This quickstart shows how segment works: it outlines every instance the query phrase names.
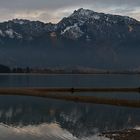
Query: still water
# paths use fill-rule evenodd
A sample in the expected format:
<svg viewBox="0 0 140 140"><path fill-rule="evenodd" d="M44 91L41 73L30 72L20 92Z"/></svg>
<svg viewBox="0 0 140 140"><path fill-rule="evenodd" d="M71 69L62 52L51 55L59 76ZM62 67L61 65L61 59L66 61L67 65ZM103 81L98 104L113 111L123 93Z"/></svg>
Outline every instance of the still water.
<svg viewBox="0 0 140 140"><path fill-rule="evenodd" d="M34 74L30 75L12 75L8 74L10 75L0 75L0 87L140 87L140 75L79 75L69 75L65 74L61 75L32 75Z"/></svg>
<svg viewBox="0 0 140 140"><path fill-rule="evenodd" d="M94 104L80 103L64 101L60 101L51 99L43 98L32 97L18 96L0 96L0 140L25 140L23 139L32 140L92 140L108 140L103 137L99 137L99 134L105 131L120 130L128 128L135 128L140 126L140 108L134 108L114 106ZM0 75L0 87L136 87L140 86L140 75ZM132 100L140 100L140 93L94 93L94 96L100 97L111 98L120 98ZM92 96L92 93L83 93L82 97L83 96Z"/></svg>

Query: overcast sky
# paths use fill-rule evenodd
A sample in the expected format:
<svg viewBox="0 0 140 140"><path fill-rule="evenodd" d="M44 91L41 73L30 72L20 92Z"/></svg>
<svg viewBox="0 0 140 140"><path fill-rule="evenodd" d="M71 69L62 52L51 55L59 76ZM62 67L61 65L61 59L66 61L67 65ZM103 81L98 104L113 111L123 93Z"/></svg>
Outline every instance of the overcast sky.
<svg viewBox="0 0 140 140"><path fill-rule="evenodd" d="M138 20L140 20L140 0L0 0L0 21L3 21L15 18L20 18L34 20L40 20L44 22L52 22L56 23L64 17L68 16L69 15L75 10L79 8L84 8L93 10L97 12L103 12L107 13L125 15L133 17L137 19Z"/></svg>

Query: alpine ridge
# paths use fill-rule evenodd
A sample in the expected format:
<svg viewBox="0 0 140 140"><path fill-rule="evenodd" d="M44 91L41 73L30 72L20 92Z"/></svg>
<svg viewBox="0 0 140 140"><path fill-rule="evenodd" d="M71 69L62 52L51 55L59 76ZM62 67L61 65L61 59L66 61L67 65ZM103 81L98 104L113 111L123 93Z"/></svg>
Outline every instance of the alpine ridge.
<svg viewBox="0 0 140 140"><path fill-rule="evenodd" d="M50 23L45 23L38 21L33 21L21 19L15 19L0 23L0 54L1 56L0 63L4 62L9 65L29 65L50 66L61 67L65 66L76 67L74 66L105 68L110 68L127 69L140 67L138 60L139 60L139 55L140 49L139 45L140 41L140 22L132 18L125 16L115 15L100 13L95 12L91 10L81 8L76 10L68 17L64 17L61 21L56 24ZM26 57L22 54L27 53Z"/></svg>
<svg viewBox="0 0 140 140"><path fill-rule="evenodd" d="M86 9L80 8L82 9L75 10L73 14L72 14L68 17L63 18L59 23L55 24L49 23L45 23L38 21L32 21L20 19L14 19L6 22L0 23L0 38L1 40L5 38L13 40L13 39L20 40L32 41L36 39L36 37L39 37L43 35L48 35L53 36L57 35L61 38L65 38L73 40L76 40L81 38L86 40L87 41L91 40L108 38L109 39L115 38L116 39L122 39L130 37L137 38L136 34L139 34L139 30L140 22L132 18L124 16L113 15L101 13L99 13Z"/></svg>

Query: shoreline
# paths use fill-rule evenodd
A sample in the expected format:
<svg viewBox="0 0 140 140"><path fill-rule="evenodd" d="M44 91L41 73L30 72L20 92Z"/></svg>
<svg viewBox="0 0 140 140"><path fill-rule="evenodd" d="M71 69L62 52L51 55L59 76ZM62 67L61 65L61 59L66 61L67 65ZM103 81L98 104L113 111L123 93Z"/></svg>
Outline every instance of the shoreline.
<svg viewBox="0 0 140 140"><path fill-rule="evenodd" d="M140 73L0 73L0 75L37 75L35 76L40 75L140 75Z"/></svg>
<svg viewBox="0 0 140 140"><path fill-rule="evenodd" d="M44 93L42 94L47 93L51 93L56 92L57 94L57 92L61 93L59 92L65 93L63 92L68 93L75 93L82 92L80 93L88 92L92 92L94 95L94 92L103 92L103 93L107 92L111 93L112 92L121 92L125 93L126 92L128 93L133 92L140 93L140 87L129 87L131 88L125 87L105 87L107 88L101 87L97 88L95 87L91 88L93 87L76 87L78 88L74 87L0 87L0 93L4 92L8 93L6 92L23 92L23 91L31 93L29 92L35 92Z"/></svg>
<svg viewBox="0 0 140 140"><path fill-rule="evenodd" d="M100 135L101 136L103 136L110 139L110 140L114 139L112 140L139 140L140 138L140 130L134 129L127 129L125 130L116 131L110 132L105 132Z"/></svg>

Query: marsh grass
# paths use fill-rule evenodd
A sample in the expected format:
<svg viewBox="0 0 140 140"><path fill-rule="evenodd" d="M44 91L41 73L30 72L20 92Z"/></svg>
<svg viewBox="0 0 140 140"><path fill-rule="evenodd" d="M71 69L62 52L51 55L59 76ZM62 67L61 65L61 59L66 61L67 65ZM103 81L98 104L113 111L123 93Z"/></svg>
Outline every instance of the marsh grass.
<svg viewBox="0 0 140 140"><path fill-rule="evenodd" d="M94 93L101 92L103 93L108 92L111 94L113 92L139 92L139 88L0 88L0 95L10 95L27 96L32 96L48 98L61 100L65 100L70 101L87 103L100 104L112 105L119 106L131 107L140 108L140 101L136 100L117 99L111 99L100 97L96 97L95 98ZM93 96L82 96L74 94L72 94L77 92L80 92L81 94L86 92L90 92L93 93ZM70 95L72 96L69 96Z"/></svg>

